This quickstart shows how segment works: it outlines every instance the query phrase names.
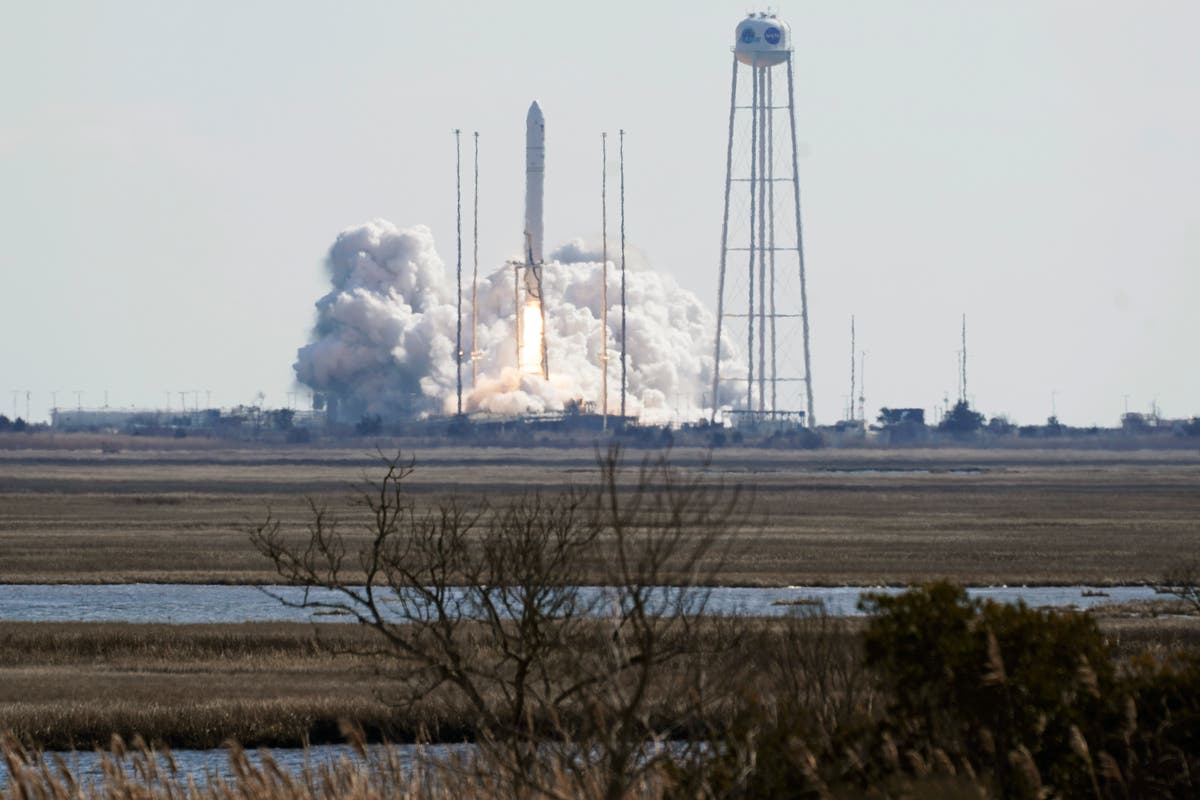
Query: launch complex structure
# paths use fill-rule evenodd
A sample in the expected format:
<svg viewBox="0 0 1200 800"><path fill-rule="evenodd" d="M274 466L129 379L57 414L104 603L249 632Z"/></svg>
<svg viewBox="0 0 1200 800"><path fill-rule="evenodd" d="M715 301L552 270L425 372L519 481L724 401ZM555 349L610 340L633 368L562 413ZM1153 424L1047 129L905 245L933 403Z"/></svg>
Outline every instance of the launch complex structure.
<svg viewBox="0 0 1200 800"><path fill-rule="evenodd" d="M771 12L748 15L736 28L732 67L725 189L718 285L717 325L714 358L712 421L716 422L720 405L722 341L728 319L745 320L747 368L744 376L728 375L726 381L745 384L745 411L766 418L792 413L780 409L780 384L803 383L806 425L815 426L809 335L809 322L800 205L794 96L793 57L790 26ZM726 299L728 268L734 253L747 256L745 312L732 313ZM775 115L785 109L789 126L790 159L782 176L776 173ZM731 244L731 193L736 183L740 200L748 199L749 219L748 234ZM739 141L746 122L737 112L749 112L749 173L735 176L735 167L747 159L735 157L735 141ZM738 105L739 69L748 66L751 80L749 104ZM775 66L786 65L786 98L778 98L773 79ZM777 271L777 259L786 259L786 265L796 264L796 273ZM801 359L787 357L796 337L800 339ZM789 373L801 360L799 374ZM777 183L784 188L777 199ZM792 332L796 320L800 330Z"/></svg>
<svg viewBox="0 0 1200 800"><path fill-rule="evenodd" d="M550 376L546 318L544 276L544 224L545 116L535 100L529 108L526 119L526 183L522 259L507 262L513 268L514 341L518 374L537 376L548 381ZM608 292L607 187L607 136L602 135L602 290L600 367L602 375L602 415L605 428L608 420ZM456 145L457 254L458 315L457 330L457 415L463 415L462 366L464 359L462 324L462 213L460 129L455 129ZM623 419L626 413L627 363L625 343L626 293L624 197L624 130L620 130L620 224L621 232L620 283L621 323L619 335L621 367L620 390L620 414ZM478 381L478 362L483 354L478 348L478 131L474 135L474 260L471 293L471 344L472 386Z"/></svg>
<svg viewBox="0 0 1200 800"><path fill-rule="evenodd" d="M764 421L801 416L808 427L815 427L807 294L800 203L791 26L772 13L753 13L736 26L733 54L712 389L711 422L717 422L722 409L722 382L745 384L744 407L732 413ZM515 353L518 373L550 380L544 281L544 240L545 116L535 100L526 116L526 182L522 259L512 261ZM608 415L607 140L602 133L602 344L599 357L602 376L602 411L606 428ZM621 130L621 234L620 415L625 418L627 386L624 193L624 134ZM738 325L745 322L746 366L744 374L722 375L723 340L727 325ZM462 416L462 307L461 154L455 130L458 185L458 414ZM470 357L474 384L480 354L477 345L478 215L478 137L475 133L475 260L472 293L472 336ZM776 111L786 110L790 158L783 174L776 173ZM749 225L731 233L731 196L736 183L739 201L748 199ZM803 413L781 408L781 384L803 384ZM735 140L744 141L745 116L737 112L749 111L749 152L736 159L738 171L748 159L749 175L735 174ZM726 301L727 283L745 284L745 313ZM749 104L738 105L739 67L748 67L751 80ZM786 97L778 98L772 68L786 66ZM731 270L733 254L746 254L746 271ZM800 358L790 353L799 344ZM783 397L783 406L795 398Z"/></svg>

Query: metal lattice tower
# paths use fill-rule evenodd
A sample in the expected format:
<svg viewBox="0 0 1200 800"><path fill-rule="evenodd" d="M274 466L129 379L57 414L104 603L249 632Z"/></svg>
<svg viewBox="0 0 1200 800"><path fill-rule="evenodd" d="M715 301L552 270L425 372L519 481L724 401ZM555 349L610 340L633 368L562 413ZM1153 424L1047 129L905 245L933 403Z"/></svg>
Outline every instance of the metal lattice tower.
<svg viewBox="0 0 1200 800"><path fill-rule="evenodd" d="M739 393L746 411L772 414L780 411L781 384L802 383L806 425L815 426L800 199L794 96L793 56L789 25L771 13L749 15L738 25L733 53L726 176L720 259L712 418L715 423L724 396L735 403ZM745 320L747 373L722 376L722 338L734 321ZM786 110L787 142L779 148L791 156L777 172L776 115ZM745 310L737 309L736 290L726 299L728 284L745 281ZM773 79L779 65L786 68L786 97L779 97ZM750 104L739 105L739 83L747 83L740 67L748 68ZM722 392L723 382L744 388L744 393ZM788 358L794 340L799 339L801 355Z"/></svg>

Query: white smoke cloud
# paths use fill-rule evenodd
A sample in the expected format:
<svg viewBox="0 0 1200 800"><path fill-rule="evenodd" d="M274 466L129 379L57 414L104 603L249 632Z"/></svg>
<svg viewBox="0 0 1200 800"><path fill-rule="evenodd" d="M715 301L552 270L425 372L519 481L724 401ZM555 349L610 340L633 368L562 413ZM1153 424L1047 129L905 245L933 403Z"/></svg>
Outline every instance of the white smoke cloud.
<svg viewBox="0 0 1200 800"><path fill-rule="evenodd" d="M332 290L316 303L318 315L311 342L299 349L295 370L298 381L335 399L342 419L354 419L364 414L394 418L408 414L453 413L456 409L456 289L453 275L437 254L430 229L420 225L402 229L378 219L340 233L327 258ZM599 250L577 239L551 253L543 272L549 380L517 371L514 323L514 273L506 266L480 278L478 289L478 383L471 387L470 277L464 279L464 411L509 415L563 410L573 400L602 405L601 343L602 269ZM627 253L627 413L651 424L707 417L712 385L714 316L693 294L679 287L671 277L652 271L637 252ZM620 413L620 271L610 258L608 281L609 413ZM737 357L733 345L726 340L723 364ZM722 392L722 404L733 402L735 391Z"/></svg>

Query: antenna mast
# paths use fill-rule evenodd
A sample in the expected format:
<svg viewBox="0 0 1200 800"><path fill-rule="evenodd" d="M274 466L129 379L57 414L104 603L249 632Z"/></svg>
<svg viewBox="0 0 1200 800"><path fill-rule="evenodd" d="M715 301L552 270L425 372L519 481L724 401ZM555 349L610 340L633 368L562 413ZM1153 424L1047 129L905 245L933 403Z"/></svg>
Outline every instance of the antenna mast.
<svg viewBox="0 0 1200 800"><path fill-rule="evenodd" d="M479 200L478 196L479 164L478 158L479 150L479 134L476 130L474 134L474 177L473 200L473 272L471 305L472 309L472 334L471 345L472 389L477 385L477 364L480 354L477 347L477 324L478 320L477 309L478 255L478 212Z"/></svg>
<svg viewBox="0 0 1200 800"><path fill-rule="evenodd" d="M853 422L856 418L855 407L856 394L855 393L856 366L855 357L856 352L855 331L855 319L853 314L851 317L851 362L850 379L849 421Z"/></svg>
<svg viewBox="0 0 1200 800"><path fill-rule="evenodd" d="M623 148L625 132L622 128L619 132L620 140L619 150L620 196L621 283L621 415L623 419L626 415L627 367L626 340L626 258L625 235L625 206L624 201L625 193Z"/></svg>
<svg viewBox="0 0 1200 800"><path fill-rule="evenodd" d="M966 317L965 312L962 316L962 328L961 341L962 345L961 356L961 380L962 394L960 399L963 403L967 403L967 360Z"/></svg>
<svg viewBox="0 0 1200 800"><path fill-rule="evenodd" d="M607 314L608 310L607 291L607 140L607 133L602 131L602 307L601 311L602 321L602 329L601 333L602 341L601 360L602 382L602 428L607 431L608 401L608 349L607 345L608 333Z"/></svg>
<svg viewBox="0 0 1200 800"><path fill-rule="evenodd" d="M460 129L454 129L456 144L456 221L457 243L457 318L456 341L457 401L457 414L461 416L463 412L462 401L462 247L461 174L461 162Z"/></svg>

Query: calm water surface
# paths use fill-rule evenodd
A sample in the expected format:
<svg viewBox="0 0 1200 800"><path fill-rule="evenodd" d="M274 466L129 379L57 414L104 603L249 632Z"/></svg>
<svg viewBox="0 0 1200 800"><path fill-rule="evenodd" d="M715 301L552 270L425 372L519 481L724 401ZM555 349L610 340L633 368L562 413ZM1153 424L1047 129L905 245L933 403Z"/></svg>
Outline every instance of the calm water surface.
<svg viewBox="0 0 1200 800"><path fill-rule="evenodd" d="M288 608L271 594L301 602L306 591L298 587L166 584L79 585L0 584L0 621L191 623L233 623L253 621L346 622L348 617L316 615L310 610ZM719 615L776 616L787 614L806 604L821 604L832 615L860 616L857 604L863 592L898 592L902 590L855 587L799 587L771 588L718 587L709 590L708 613ZM1105 603L1152 599L1156 594L1149 586L1092 587L1067 586L1059 587L986 587L967 589L971 596L1006 602L1022 600L1033 607L1072 606L1082 609ZM335 600L334 594L310 589L308 597L313 600ZM587 587L587 592L604 593L603 587ZM1107 596L1088 596L1098 591L1103 591Z"/></svg>
<svg viewBox="0 0 1200 800"><path fill-rule="evenodd" d="M226 749L205 750L173 750L172 754L182 783L190 776L200 785L218 778L229 781L234 777ZM298 774L307 766L314 769L345 759L356 764L363 764L361 757L348 745L311 746L308 750L296 748L269 748L270 755L280 767L293 774ZM100 757L96 752L82 751L62 753L48 753L43 756L53 776L58 773L53 757L58 756L65 761L75 779L82 785L90 783L98 785L104 780ZM454 755L467 753L472 749L470 745L430 745L419 748L414 745L392 745L392 750L398 754L401 767L409 769L418 757L434 760L444 759ZM0 760L0 789L8 786L9 773L5 763ZM256 767L262 765L259 751L246 750L247 757ZM122 761L127 774L133 774L133 760L127 757ZM158 763L162 772L167 774L168 766L164 756L158 755ZM372 746L368 748L368 754L379 754L382 746Z"/></svg>

